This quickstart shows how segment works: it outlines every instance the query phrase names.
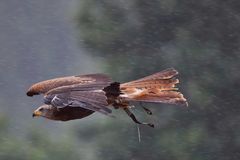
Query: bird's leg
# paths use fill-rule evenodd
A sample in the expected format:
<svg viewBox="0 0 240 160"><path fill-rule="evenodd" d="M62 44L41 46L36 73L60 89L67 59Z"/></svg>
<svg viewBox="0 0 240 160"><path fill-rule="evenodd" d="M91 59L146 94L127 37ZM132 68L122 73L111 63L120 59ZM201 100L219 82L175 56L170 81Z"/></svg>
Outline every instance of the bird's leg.
<svg viewBox="0 0 240 160"><path fill-rule="evenodd" d="M150 123L140 122L136 119L135 115L127 108L124 108L124 110L128 115L135 123L140 124L147 125L154 128L154 124Z"/></svg>
<svg viewBox="0 0 240 160"><path fill-rule="evenodd" d="M147 114L152 115L153 114L151 110L143 106L143 105L140 101L140 106L145 110Z"/></svg>

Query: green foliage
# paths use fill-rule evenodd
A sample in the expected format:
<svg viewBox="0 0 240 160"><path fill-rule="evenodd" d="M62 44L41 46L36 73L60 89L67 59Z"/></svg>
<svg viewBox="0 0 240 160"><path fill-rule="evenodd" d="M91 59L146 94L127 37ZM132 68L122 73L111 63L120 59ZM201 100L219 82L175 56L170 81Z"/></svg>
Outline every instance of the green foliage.
<svg viewBox="0 0 240 160"><path fill-rule="evenodd" d="M125 81L153 73L169 67L174 67L180 71L180 88L186 96L189 101L189 109L173 107L169 110L157 108L155 112L157 120L165 114L175 113L171 116L177 120L175 121L168 119L164 126L160 125L160 129L149 131L143 130L149 134L144 135L151 138L139 144L132 142L126 143L127 138L130 137L128 132L118 138L111 136L107 137L112 143L104 143L100 141L95 142L104 149L103 153L109 153L101 155L100 159L164 159L168 160L177 159L187 160L194 159L217 159L221 160L228 159L238 159L240 156L238 151L239 145L239 124L238 126L240 108L238 106L239 99L238 88L240 87L238 69L240 66L239 56L240 30L240 22L239 18L240 14L238 7L240 3L236 0L228 1L221 0L203 1L188 1L166 0L152 1L140 0L122 1L93 0L89 1L82 1L80 7L77 21L81 38L90 49L95 50L94 56L104 57L107 62L105 69L113 75L116 80ZM110 123L104 130L109 130Z"/></svg>
<svg viewBox="0 0 240 160"><path fill-rule="evenodd" d="M73 160L80 159L80 155L77 152L76 146L73 144L71 140L67 139L60 139L56 142L51 139L45 132L41 131L36 128L33 129L35 130L29 130L26 138L24 139L20 139L16 137L8 131L8 128L6 127L7 119L0 116L0 131L1 129L0 138L0 159L3 160L49 160L49 159L53 160L57 160L66 159Z"/></svg>

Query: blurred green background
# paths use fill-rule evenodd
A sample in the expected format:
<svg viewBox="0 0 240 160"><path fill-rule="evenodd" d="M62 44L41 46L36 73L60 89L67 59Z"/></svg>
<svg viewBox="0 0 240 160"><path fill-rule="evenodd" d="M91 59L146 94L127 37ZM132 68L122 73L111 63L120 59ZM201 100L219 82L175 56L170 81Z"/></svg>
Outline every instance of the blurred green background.
<svg viewBox="0 0 240 160"><path fill-rule="evenodd" d="M121 160L125 159L138 160L148 159L153 160L240 160L240 109L239 105L240 73L240 0L204 0L200 1L186 0L71 0L44 0L38 1L20 0L0 0L0 88L0 160L76 160L80 159L89 160ZM98 72L108 74L116 81L124 82L142 77L174 66L180 73L179 78L181 82L179 87L189 102L189 108L163 104L144 104L155 113L150 117L137 106L134 111L139 119L155 123L157 128L141 126L142 142L138 142L136 126L122 110L114 110L115 118L109 118L97 113L81 120L65 122L55 122L41 118L35 119L31 118L32 111L42 103L41 97L28 98L25 94L27 88L33 83L54 77Z"/></svg>

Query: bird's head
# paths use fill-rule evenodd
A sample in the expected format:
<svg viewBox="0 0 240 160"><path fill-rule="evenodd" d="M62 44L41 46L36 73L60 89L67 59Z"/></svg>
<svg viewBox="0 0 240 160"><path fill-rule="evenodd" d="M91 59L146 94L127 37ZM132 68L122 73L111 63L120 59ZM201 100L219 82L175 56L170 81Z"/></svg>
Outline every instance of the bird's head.
<svg viewBox="0 0 240 160"><path fill-rule="evenodd" d="M55 116L53 115L55 110L56 110L56 107L54 107L51 105L43 105L41 106L34 111L32 116L35 117L41 117L39 116L44 117L50 119L51 119Z"/></svg>

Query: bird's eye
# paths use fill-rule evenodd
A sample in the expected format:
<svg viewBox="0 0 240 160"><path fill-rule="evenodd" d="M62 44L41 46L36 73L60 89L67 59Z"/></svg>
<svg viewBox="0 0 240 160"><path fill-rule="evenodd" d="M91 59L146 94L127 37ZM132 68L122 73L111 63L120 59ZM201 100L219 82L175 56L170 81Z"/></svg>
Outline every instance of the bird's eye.
<svg viewBox="0 0 240 160"><path fill-rule="evenodd" d="M43 111L43 108L40 108L39 111Z"/></svg>

